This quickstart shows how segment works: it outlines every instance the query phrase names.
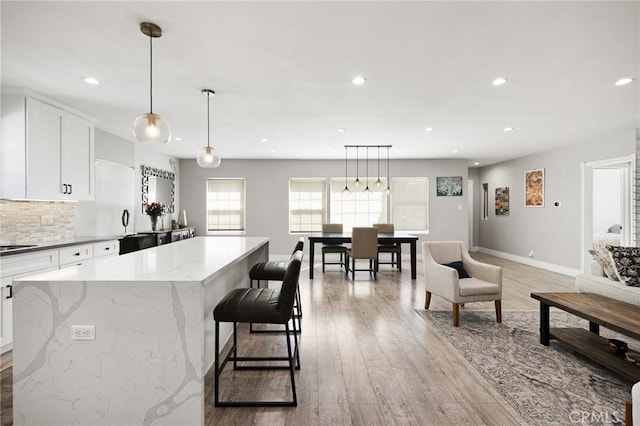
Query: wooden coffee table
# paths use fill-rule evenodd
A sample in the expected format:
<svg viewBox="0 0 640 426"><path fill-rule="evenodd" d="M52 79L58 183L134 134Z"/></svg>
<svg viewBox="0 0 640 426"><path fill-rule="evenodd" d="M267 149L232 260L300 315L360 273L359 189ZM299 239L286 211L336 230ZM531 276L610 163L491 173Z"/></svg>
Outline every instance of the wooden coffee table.
<svg viewBox="0 0 640 426"><path fill-rule="evenodd" d="M608 348L608 340L599 336L599 327L602 326L636 339L640 339L640 307L603 296L587 293L531 293L531 297L540 301L540 343L548 347L550 339L555 339L562 342L573 350L621 375L625 378L634 382L640 381L640 367L625 360L623 356L612 353ZM555 307L589 321L589 330L578 328L550 328L550 306Z"/></svg>

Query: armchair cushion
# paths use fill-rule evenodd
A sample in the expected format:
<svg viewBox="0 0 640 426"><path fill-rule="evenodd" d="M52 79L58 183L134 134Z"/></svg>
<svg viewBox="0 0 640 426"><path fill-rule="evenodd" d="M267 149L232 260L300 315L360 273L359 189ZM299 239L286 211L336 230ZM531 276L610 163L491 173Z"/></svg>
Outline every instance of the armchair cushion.
<svg viewBox="0 0 640 426"><path fill-rule="evenodd" d="M458 273L458 278L460 279L464 279L472 277L467 273L467 272L464 267L462 261L454 261L456 262L452 262L442 265L455 269Z"/></svg>
<svg viewBox="0 0 640 426"><path fill-rule="evenodd" d="M468 278L466 279L460 279L459 284L459 292L460 296L472 296L485 295L500 294L500 286L498 285L474 278Z"/></svg>

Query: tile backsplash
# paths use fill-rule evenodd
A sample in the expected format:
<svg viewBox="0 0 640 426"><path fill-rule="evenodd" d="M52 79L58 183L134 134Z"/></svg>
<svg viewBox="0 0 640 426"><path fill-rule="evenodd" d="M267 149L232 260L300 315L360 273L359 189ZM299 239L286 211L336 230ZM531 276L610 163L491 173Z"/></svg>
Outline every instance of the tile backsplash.
<svg viewBox="0 0 640 426"><path fill-rule="evenodd" d="M0 244L24 244L66 240L74 237L76 203L35 201L18 201L0 200Z"/></svg>

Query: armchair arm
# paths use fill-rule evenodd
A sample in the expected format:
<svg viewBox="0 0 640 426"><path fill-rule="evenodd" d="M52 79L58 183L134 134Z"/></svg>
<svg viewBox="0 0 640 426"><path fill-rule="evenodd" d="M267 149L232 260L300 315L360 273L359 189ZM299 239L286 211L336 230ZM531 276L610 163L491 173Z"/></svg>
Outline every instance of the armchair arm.
<svg viewBox="0 0 640 426"><path fill-rule="evenodd" d="M471 257L467 252L463 252L462 256L463 258L463 265L472 277L495 284L499 285L500 289L502 286L502 267L479 262Z"/></svg>

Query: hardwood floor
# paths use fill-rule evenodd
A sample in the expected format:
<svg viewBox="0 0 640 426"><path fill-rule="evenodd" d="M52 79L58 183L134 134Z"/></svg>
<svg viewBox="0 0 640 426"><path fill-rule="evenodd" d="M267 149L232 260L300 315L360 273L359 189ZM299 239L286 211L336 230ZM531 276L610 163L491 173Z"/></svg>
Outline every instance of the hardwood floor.
<svg viewBox="0 0 640 426"><path fill-rule="evenodd" d="M298 408L214 408L212 404L205 410L206 425L380 425L401 424L424 425L509 425L518 423L505 407L448 353L449 347L427 325L414 310L424 308L424 287L422 283L422 266L418 262L418 280L411 281L408 262L400 273L383 266L376 282L365 272L356 273L356 282L347 279L335 265L322 274L319 265L313 281L308 280L308 270L303 269L300 282L303 307L302 332L300 340L301 371L296 372L296 385L298 392ZM538 302L530 298L531 291L574 291L573 278L481 254L472 254L480 261L503 266L503 310L538 310ZM286 399L290 397L288 371L255 372L243 371L235 372L228 366L222 378L222 397L226 399ZM240 354L286 353L286 341L281 334L249 335L246 327L240 327ZM11 395L7 395L10 368L5 368L2 375L2 425L11 425ZM467 304L461 310L461 322L465 310L494 310L493 302ZM450 304L434 294L429 310L451 310ZM213 377L210 371L205 388L207 401L213 401ZM2 364L11 364L10 356L2 356Z"/></svg>

